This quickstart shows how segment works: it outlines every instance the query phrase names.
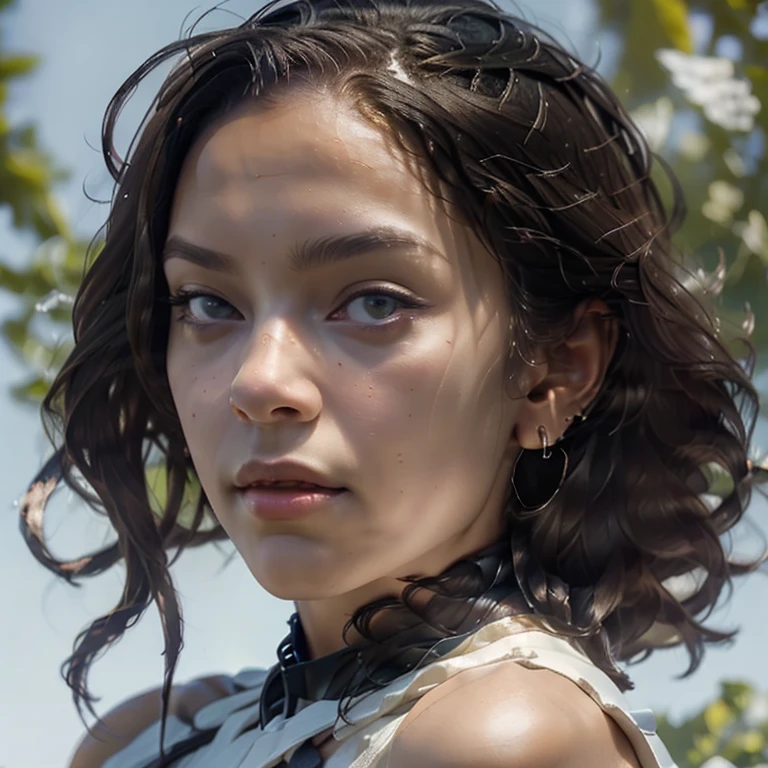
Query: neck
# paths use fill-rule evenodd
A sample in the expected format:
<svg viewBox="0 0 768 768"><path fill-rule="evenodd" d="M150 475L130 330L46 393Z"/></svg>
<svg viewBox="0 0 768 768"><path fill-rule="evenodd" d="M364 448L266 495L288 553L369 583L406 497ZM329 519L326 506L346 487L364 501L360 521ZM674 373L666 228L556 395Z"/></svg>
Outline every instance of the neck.
<svg viewBox="0 0 768 768"><path fill-rule="evenodd" d="M354 627L350 627L344 640L344 627L360 607L386 598L395 599L402 603L402 593L408 584L398 579L415 573L422 577L434 577L444 573L449 567L458 561L498 544L501 538L500 534L489 541L477 541L473 547L457 551L453 550L431 553L429 557L407 565L395 576L386 577L339 596L315 600L295 601L295 606L300 618L311 660L336 652L348 645L358 645L363 639ZM427 590L419 599L419 603L433 597L433 592Z"/></svg>
<svg viewBox="0 0 768 768"><path fill-rule="evenodd" d="M301 620L311 658L313 659L333 653L349 645L356 645L362 638L353 626L348 630L345 641L343 636L344 628L359 607L383 598L401 597L404 584L393 578L378 581L337 597L319 600L294 601L295 606Z"/></svg>

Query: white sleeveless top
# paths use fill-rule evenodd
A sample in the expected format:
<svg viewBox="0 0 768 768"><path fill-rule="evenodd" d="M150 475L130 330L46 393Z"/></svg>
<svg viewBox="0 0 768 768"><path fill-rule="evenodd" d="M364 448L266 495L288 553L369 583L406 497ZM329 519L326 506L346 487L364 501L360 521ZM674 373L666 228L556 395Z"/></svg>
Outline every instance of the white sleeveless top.
<svg viewBox="0 0 768 768"><path fill-rule="evenodd" d="M297 712L287 719L278 714L263 729L259 721L259 698L268 671L264 669L245 669L233 678L237 691L198 710L191 725L172 716L167 719L165 750L193 735L198 730L218 729L213 740L172 763L173 768L271 768L286 764L305 741L331 728L341 745L324 764L324 768L387 768L388 753L396 730L418 699L458 672L503 661L521 664L530 669L549 669L573 681L617 723L630 741L642 768L677 768L655 730L655 720L651 710L631 710L627 701L614 682L570 642L529 623L524 616L512 616L485 625L439 659L399 677L384 688L360 696L346 714L349 724L338 718L338 700L301 702ZM159 720L106 762L102 768L148 768L158 757L160 726Z"/></svg>

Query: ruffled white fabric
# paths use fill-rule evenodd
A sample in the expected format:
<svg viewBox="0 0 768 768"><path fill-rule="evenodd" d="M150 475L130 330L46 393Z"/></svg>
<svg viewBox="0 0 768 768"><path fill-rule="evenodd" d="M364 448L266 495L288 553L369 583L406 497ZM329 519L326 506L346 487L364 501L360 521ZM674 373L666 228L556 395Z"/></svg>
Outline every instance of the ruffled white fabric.
<svg viewBox="0 0 768 768"><path fill-rule="evenodd" d="M650 710L631 710L626 699L610 678L566 640L547 632L524 616L504 618L481 628L449 653L425 667L401 676L388 686L360 697L346 714L347 723L337 718L338 701L304 702L302 708L290 718L276 717L263 729L259 723L259 701L267 670L247 669L235 676L234 683L246 689L209 704L197 713L191 726L172 717L167 720L166 748L189 737L198 729L218 728L214 741L175 762L174 768L272 768L289 759L303 742L331 728L334 738L342 744L325 763L325 768L386 768L389 749L398 727L412 706L430 690L462 671L507 660L534 669L548 669L569 678L588 695L620 726L634 748L642 768L677 768L655 730L655 720ZM159 721L143 732L125 749L106 762L102 768L145 768L157 757L160 729Z"/></svg>

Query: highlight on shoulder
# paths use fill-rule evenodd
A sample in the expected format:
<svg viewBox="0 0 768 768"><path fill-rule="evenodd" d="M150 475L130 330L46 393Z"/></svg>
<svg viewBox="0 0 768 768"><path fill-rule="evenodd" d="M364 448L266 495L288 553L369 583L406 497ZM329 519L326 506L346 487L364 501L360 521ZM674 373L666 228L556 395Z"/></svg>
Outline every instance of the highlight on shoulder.
<svg viewBox="0 0 768 768"><path fill-rule="evenodd" d="M409 712L394 737L388 763L391 768L490 768L584 768L642 768L624 732L588 695L569 679L548 669L528 669L517 663L501 662L460 673L426 694Z"/></svg>

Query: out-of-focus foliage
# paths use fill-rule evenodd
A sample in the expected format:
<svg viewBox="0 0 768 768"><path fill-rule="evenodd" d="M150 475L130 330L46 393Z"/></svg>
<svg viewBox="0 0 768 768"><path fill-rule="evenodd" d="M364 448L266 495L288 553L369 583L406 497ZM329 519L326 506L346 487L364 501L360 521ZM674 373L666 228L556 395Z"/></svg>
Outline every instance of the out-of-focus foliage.
<svg viewBox="0 0 768 768"><path fill-rule="evenodd" d="M601 12L600 23L620 44L619 62L612 76L613 85L643 127L653 145L676 171L688 199L689 215L678 241L700 258L707 269L714 269L723 248L727 267L723 297L723 320L731 329L745 323L745 304L754 309L756 324L752 339L760 351L759 364L768 361L768 226L764 215L768 194L768 162L765 150L768 100L768 1L742 0L597 0ZM39 402L70 345L70 303L82 275L86 244L74 237L56 204L51 190L63 174L39 147L33 125L11 126L5 112L9 85L35 68L35 57L5 55L0 38L0 206L10 206L15 227L34 235L40 244L20 271L6 265L0 245L0 287L20 297L18 312L2 325L2 336L29 367L30 376L13 391L21 401ZM0 34L2 30L2 12L12 0L0 0Z"/></svg>
<svg viewBox="0 0 768 768"><path fill-rule="evenodd" d="M659 717L658 732L680 768L740 768L748 766L768 768L768 693L759 693L746 682L722 682L719 698L703 707L697 714L676 726L663 717Z"/></svg>
<svg viewBox="0 0 768 768"><path fill-rule="evenodd" d="M768 228L765 217L768 206L768 157L766 153L768 118L768 2L741 0L598 0L601 25L620 42L620 55L611 82L644 129L653 148L670 164L680 181L688 204L688 216L677 242L711 270L717 266L720 248L725 254L727 268L722 296L724 320L732 326L745 323L745 305L750 305L756 317L752 340L759 352L758 365L765 368L768 359Z"/></svg>
<svg viewBox="0 0 768 768"><path fill-rule="evenodd" d="M63 361L68 349L71 300L81 280L86 244L73 234L54 196L54 187L67 176L39 146L35 126L30 124L12 125L7 108L10 86L36 69L37 58L29 55L13 55L6 53L3 36L3 13L12 5L11 0L0 0L0 207L10 209L13 226L22 233L30 235L37 244L23 268L17 270L9 266L4 244L0 243L0 287L18 297L16 313L2 323L2 335L30 370L27 379L14 388L13 394L18 400L38 402L47 390L51 377Z"/></svg>

